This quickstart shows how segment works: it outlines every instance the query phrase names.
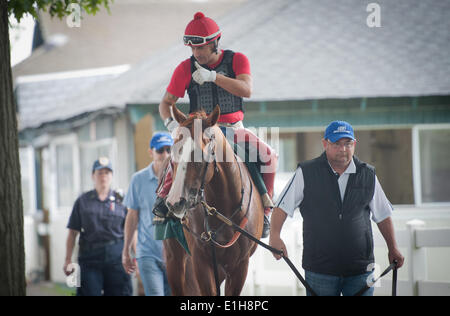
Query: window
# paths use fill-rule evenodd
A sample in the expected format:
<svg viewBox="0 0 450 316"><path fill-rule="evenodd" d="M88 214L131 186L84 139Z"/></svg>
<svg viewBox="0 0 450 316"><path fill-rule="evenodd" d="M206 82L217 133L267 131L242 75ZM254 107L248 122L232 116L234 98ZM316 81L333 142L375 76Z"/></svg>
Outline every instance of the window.
<svg viewBox="0 0 450 316"><path fill-rule="evenodd" d="M425 203L450 203L450 125L447 126L419 127L415 128L415 151L414 155L415 163L415 177L416 203L420 204Z"/></svg>
<svg viewBox="0 0 450 316"><path fill-rule="evenodd" d="M80 143L80 151L81 173L81 187L82 193L93 189L92 174L92 168L93 164L99 157L103 156L108 157L111 161L113 165L113 169L116 170L118 169L114 167L115 163L113 147L114 143L112 139L104 139L104 140L92 142L84 143Z"/></svg>
<svg viewBox="0 0 450 316"><path fill-rule="evenodd" d="M35 203L34 178L34 165L33 161L34 157L32 147L21 147L19 150L19 154L21 174L21 184L23 203L23 207L24 215L30 215L35 211L36 207Z"/></svg>
<svg viewBox="0 0 450 316"><path fill-rule="evenodd" d="M396 129L362 129L356 126L355 129L355 134L357 141L355 151L355 155L363 161L376 167L376 173L386 195L392 204L413 204L414 200L412 159L411 132L410 128L404 129L400 128ZM305 161L316 157L322 154L324 150L322 145L323 131L318 132L313 131L297 133L296 137L297 141L297 152L298 162ZM294 162L295 156L286 158Z"/></svg>
<svg viewBox="0 0 450 316"><path fill-rule="evenodd" d="M81 191L85 192L93 189L92 170L93 163L100 157L104 156L109 158L113 165L114 170L117 171L114 167L115 163L115 152L114 127L113 120L109 117L98 117L98 118L79 128L77 132L80 143L80 155ZM114 176L112 186L114 186Z"/></svg>
<svg viewBox="0 0 450 316"><path fill-rule="evenodd" d="M284 133L280 134L279 130L273 127L266 131L263 127L255 131L258 136L262 140L272 147L278 155L277 168L277 173L290 173L294 172L297 166L297 148L296 135L293 133ZM268 130L271 133L267 133Z"/></svg>
<svg viewBox="0 0 450 316"><path fill-rule="evenodd" d="M412 134L410 128L363 130L355 128L355 136L357 140L355 154L358 157L363 161L372 165L375 167L377 176L387 197L392 204L405 204L409 205L414 204L413 169L412 160Z"/></svg>
<svg viewBox="0 0 450 316"><path fill-rule="evenodd" d="M279 154L278 163L278 168L277 172L293 172L296 170L297 166L296 153L297 149L296 142L296 137L284 137L280 135L279 141L279 145L278 156Z"/></svg>
<svg viewBox="0 0 450 316"><path fill-rule="evenodd" d="M78 152L78 147L76 143L76 134L64 134L53 138L50 144L48 152L43 150L42 154L43 162L42 179L44 191L44 205L47 205L53 212L63 212L63 214L72 208L73 204L79 193L79 179L76 175L79 169L79 162L77 158Z"/></svg>
<svg viewBox="0 0 450 316"><path fill-rule="evenodd" d="M73 149L72 144L59 144L55 146L56 158L56 165L57 195L57 205L60 207L72 207L75 197L74 182Z"/></svg>
<svg viewBox="0 0 450 316"><path fill-rule="evenodd" d="M79 128L77 132L79 141L82 142L94 141L104 139L108 139L114 137L114 132L113 119L109 118L99 118L86 124Z"/></svg>
<svg viewBox="0 0 450 316"><path fill-rule="evenodd" d="M372 129L355 127L355 135L357 139L355 155L365 162L375 166L377 176L386 195L392 204L420 205L425 204L450 204L450 124L435 124L429 126L421 125L408 128L400 127L387 129ZM280 135L280 144L279 152L280 156L278 173L294 171L296 162L306 161L318 156L323 152L321 140L323 132L308 131L295 133L294 139L291 134Z"/></svg>

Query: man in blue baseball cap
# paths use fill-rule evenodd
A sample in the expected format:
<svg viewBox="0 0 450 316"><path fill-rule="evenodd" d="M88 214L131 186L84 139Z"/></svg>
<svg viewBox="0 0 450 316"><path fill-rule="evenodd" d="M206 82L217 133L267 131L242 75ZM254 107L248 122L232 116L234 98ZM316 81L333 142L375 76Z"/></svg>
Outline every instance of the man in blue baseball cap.
<svg viewBox="0 0 450 316"><path fill-rule="evenodd" d="M344 121L332 121L328 126L325 131L324 138L329 140L334 143L335 142L342 138L348 138L352 140L355 140L353 127L348 123Z"/></svg>
<svg viewBox="0 0 450 316"><path fill-rule="evenodd" d="M174 141L172 137L169 133L159 132L161 133L156 133L152 138L150 142L150 149L154 149L157 151L166 150L166 151L171 149L169 148L173 145Z"/></svg>
<svg viewBox="0 0 450 316"><path fill-rule="evenodd" d="M356 142L353 129L351 125L344 121L333 121L328 126L325 131L323 140L322 140L328 161L335 171L341 174L346 170L352 160L354 154Z"/></svg>
<svg viewBox="0 0 450 316"><path fill-rule="evenodd" d="M361 161L354 155L356 140L352 126L344 121L332 121L326 129L322 141L324 151L322 155L314 159L300 163L295 173L282 192L274 210L271 221L270 245L281 250L287 255L286 247L279 235L288 214L291 218L298 206L303 218L303 266L307 282L316 293L323 296L354 295L371 281L374 259L371 220L376 223L387 244L389 251L388 257L390 262L398 261L398 269L403 265L404 259L397 246L391 217L393 209L382 188L375 174L375 168ZM366 297L374 294L374 288L372 287L365 292ZM279 260L280 255L273 255Z"/></svg>
<svg viewBox="0 0 450 316"><path fill-rule="evenodd" d="M163 244L161 240L154 240L154 230L152 209L157 197L156 193L156 189L158 185L158 176L163 168L166 161L170 155L170 149L174 142L172 136L167 133L155 133L149 144L148 154L153 161L149 166L139 171L133 175L129 188L124 200L124 204L128 207L128 213L125 226L125 244L122 255L122 263L125 270L129 273L135 272L137 267L130 253L133 243L134 235L137 229L136 259L146 296L162 296L171 294L168 282L165 263L163 257Z"/></svg>

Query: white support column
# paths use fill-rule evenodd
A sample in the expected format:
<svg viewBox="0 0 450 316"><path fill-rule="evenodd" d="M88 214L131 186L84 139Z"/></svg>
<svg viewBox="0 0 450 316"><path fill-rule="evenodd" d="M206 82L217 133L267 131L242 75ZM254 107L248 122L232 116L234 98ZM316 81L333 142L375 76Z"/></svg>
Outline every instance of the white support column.
<svg viewBox="0 0 450 316"><path fill-rule="evenodd" d="M418 285L418 281L423 281L427 279L426 248L418 248L416 245L416 230L424 227L426 222L419 220L411 220L406 223L408 234L409 232L409 242L407 262L408 266L408 274L410 283L412 288L411 291L414 296L419 296Z"/></svg>

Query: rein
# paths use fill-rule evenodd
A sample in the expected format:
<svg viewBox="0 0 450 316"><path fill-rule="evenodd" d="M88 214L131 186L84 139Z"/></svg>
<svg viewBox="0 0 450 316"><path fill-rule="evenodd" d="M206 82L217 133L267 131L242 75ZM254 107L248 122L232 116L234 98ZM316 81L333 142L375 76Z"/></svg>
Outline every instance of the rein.
<svg viewBox="0 0 450 316"><path fill-rule="evenodd" d="M217 242L216 237L217 233L225 227L226 227L227 223L222 224L219 228L214 231L210 229L209 218L217 212L215 208L208 205L206 201L204 191L205 191L206 177L209 165L212 161L214 164L215 171L219 172L215 155L215 136L213 133L210 138L208 156L204 167L201 174L201 184L194 199L196 204L195 205L201 204L205 214L204 221L204 225L205 231L200 235L191 230L185 223L182 224L185 229L198 239L204 242L210 243L216 289L217 296L220 296L220 286L218 268L216 251L216 247L224 248L228 248L234 245L241 235L241 231L236 231L230 241L224 245ZM239 225L234 224L231 220L234 216L242 212L245 192L242 170L241 166L235 155L234 156L239 169L241 185L241 199L239 205L229 218L224 217L231 223L243 230L248 222L247 214L248 214L253 193L253 185L250 181L250 190L248 203L246 212Z"/></svg>
<svg viewBox="0 0 450 316"><path fill-rule="evenodd" d="M211 161L214 162L215 170L218 171L214 148L216 143L214 134L212 134L210 138L208 154L210 154L202 171L200 188L197 193L195 200L197 204L202 204L205 214L205 224L204 222L205 231L200 235L195 233L183 224L185 228L195 236L206 242L211 242L221 248L227 248L232 246L240 238L241 233L236 231L231 240L227 244L223 245L216 241L215 238L216 234L226 226L224 224L214 231L210 230L208 219L210 215L208 211L210 208L206 201L204 193L206 181L206 176L209 165ZM241 187L241 199L239 205L229 218L232 218L243 210L243 201L245 193L243 182L242 168L235 155L235 160L239 168ZM250 207L251 199L253 192L253 185L251 185L249 200L246 213L238 226L244 228L248 221L247 215Z"/></svg>
<svg viewBox="0 0 450 316"><path fill-rule="evenodd" d="M235 160L239 167L239 172L241 180L241 199L239 207L236 210L229 218L220 213L215 207L211 207L206 201L205 196L205 189L206 175L210 163L210 159L206 160L206 164L202 172L202 179L200 187L195 197L196 205L201 204L205 214L204 224L205 230L201 235L194 232L183 222L183 227L196 238L211 245L211 252L216 290L217 296L220 296L220 288L219 273L218 269L216 247L225 248L231 247L238 240L241 234L273 253L280 255L306 289L310 292L313 297L318 295L306 281L289 258L284 255L283 251L272 247L261 241L244 229L248 221L247 216L250 206L251 199L253 192L253 185L250 180L250 191L249 200L246 213L239 225L235 224L231 219L237 214L241 212L245 193L241 167L235 155ZM373 283L375 283L391 271L393 271L392 286L392 296L397 296L397 262L393 261ZM226 226L233 228L235 232L231 240L225 245L218 243L215 239L216 233ZM210 138L210 149L209 158L213 157L214 166L216 171L218 171L214 150L215 138L214 133ZM210 230L209 217L214 217L223 222L223 225L219 227L216 231ZM371 286L366 285L357 292L354 296L360 296L366 292Z"/></svg>
<svg viewBox="0 0 450 316"><path fill-rule="evenodd" d="M217 260L216 247L225 248L230 247L243 235L273 253L280 255L288 265L296 276L306 289L310 292L313 297L318 295L306 281L289 258L284 255L283 251L272 247L258 239L244 229L248 221L246 216L249 210L253 189L253 185L250 180L251 187L247 209L246 213L239 225L235 224L231 219L237 214L242 211L243 200L244 196L244 187L241 167L235 155L235 160L239 167L241 183L241 198L240 205L229 219L214 208L208 205L204 195L204 190L207 170L210 163L210 159L206 160L206 164L202 172L202 179L200 188L195 198L196 205L201 204L205 214L205 222L204 220L205 231L200 235L189 229L187 225L183 222L183 227L195 237L202 241L210 243L213 267L217 296L220 296L220 285ZM228 226L234 229L235 233L230 241L225 245L220 244L215 239L215 234L225 226ZM375 283L392 270L393 271L392 288L392 296L396 296L397 274L397 262L393 261L373 283ZM210 230L209 217L214 217L225 223L215 231ZM214 157L213 160L217 172L218 170L214 150L215 138L214 133L210 138L209 144L211 151L208 158ZM366 292L371 286L366 285L357 292L354 296L360 296Z"/></svg>
<svg viewBox="0 0 450 316"><path fill-rule="evenodd" d="M232 227L236 230L240 232L245 236L256 243L273 253L280 255L288 265L306 289L310 292L312 296L318 296L316 292L312 288L306 281L289 258L285 256L283 251L272 247L269 245L261 241L248 232L237 225L214 208L209 208L208 210L212 216L214 216L225 223L227 225ZM396 260L388 266L377 279L372 280L373 284L374 284L379 280L386 275L391 271L393 271L392 286L392 296L397 296L397 262ZM366 285L360 289L354 296L362 296L371 286Z"/></svg>
<svg viewBox="0 0 450 316"><path fill-rule="evenodd" d="M216 241L215 237L219 231L220 231L227 225L223 224L213 232L210 228L208 219L210 215L208 211L211 208L206 201L205 196L206 175L208 171L209 164L213 161L215 171L219 172L215 155L215 136L213 133L210 138L208 154L205 165L202 170L201 175L201 182L200 187L194 199L196 204L194 206L201 204L205 213L205 221L204 223L205 231L201 234L196 233L189 228L184 222L182 226L195 237L205 242L210 242L221 248L228 248L234 245L241 235L241 232L235 232L233 236L229 242L223 245ZM245 193L242 171L242 168L235 155L235 162L237 163L239 170L239 174L241 182L241 198L239 205L229 218L232 219L243 210L244 197ZM250 208L251 198L253 194L253 186L251 183L249 199L246 212L239 225L239 227L244 228L247 224L248 220L247 215Z"/></svg>

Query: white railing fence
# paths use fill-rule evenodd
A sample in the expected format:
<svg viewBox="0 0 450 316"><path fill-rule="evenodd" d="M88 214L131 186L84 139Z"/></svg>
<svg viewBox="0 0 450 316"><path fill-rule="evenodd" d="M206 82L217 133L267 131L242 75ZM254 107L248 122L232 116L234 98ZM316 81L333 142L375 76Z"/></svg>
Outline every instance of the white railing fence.
<svg viewBox="0 0 450 316"><path fill-rule="evenodd" d="M425 228L425 222L420 220L411 220L406 223L406 230L395 232L399 247L406 248L405 259L406 257L405 266L407 269L407 280L398 280L398 295L413 296L450 296L450 281L438 282L428 280L428 271L427 248L446 247L450 247L450 228ZM377 290L377 294L384 295L390 295L390 290L391 280L387 278L382 281L382 287ZM374 233L376 246L385 247L384 240L379 232Z"/></svg>
<svg viewBox="0 0 450 316"><path fill-rule="evenodd" d="M450 296L450 281L431 281L427 279L427 248L442 247L440 248L450 247L450 228L425 228L425 222L420 220L407 221L405 230L396 230L396 240L405 257L405 265L399 271L399 277L397 285L397 296L428 296L433 295ZM247 280L242 295L305 295L305 289L283 260L277 261L273 258L270 252L258 246L258 249L251 259ZM287 221L283 227L282 236L288 249L289 257L304 276L304 272L301 268L302 238L300 221ZM392 272L382 279L379 285L375 290L375 295L391 295ZM375 226L373 230L374 234L374 243L376 251L387 251L386 244L381 234ZM380 261L380 273L388 266L387 255L383 254L385 267ZM262 241L268 242L268 239Z"/></svg>

